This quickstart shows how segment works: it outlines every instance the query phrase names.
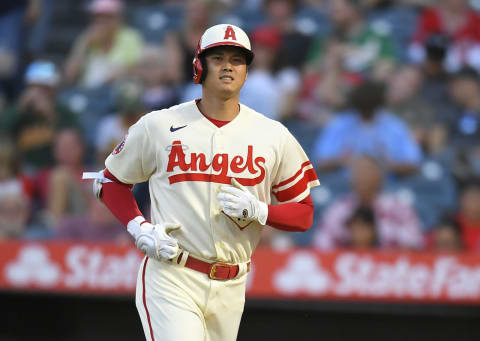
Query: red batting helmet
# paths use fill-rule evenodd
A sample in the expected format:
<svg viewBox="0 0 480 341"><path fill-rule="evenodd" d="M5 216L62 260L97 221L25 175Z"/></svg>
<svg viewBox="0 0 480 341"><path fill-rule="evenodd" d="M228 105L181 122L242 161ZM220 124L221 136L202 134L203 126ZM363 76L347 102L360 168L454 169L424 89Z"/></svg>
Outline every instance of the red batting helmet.
<svg viewBox="0 0 480 341"><path fill-rule="evenodd" d="M245 52L247 65L251 63L254 57L251 47L250 41L246 33L240 28L236 26L227 24L220 24L208 28L201 37L197 47L193 61L193 79L195 84L198 84L202 82L206 76L200 57L207 49L219 46L235 46L240 48Z"/></svg>

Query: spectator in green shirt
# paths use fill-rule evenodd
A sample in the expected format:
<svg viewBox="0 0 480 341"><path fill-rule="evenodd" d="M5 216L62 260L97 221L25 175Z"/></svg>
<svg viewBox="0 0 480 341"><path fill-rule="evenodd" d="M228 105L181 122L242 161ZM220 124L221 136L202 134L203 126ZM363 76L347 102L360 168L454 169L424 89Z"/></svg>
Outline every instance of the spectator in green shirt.
<svg viewBox="0 0 480 341"><path fill-rule="evenodd" d="M370 74L378 80L384 80L392 69L395 63L395 53L392 41L387 31L380 27L372 26L365 22L363 18L362 8L359 0L331 0L329 8L329 16L333 23L333 31L329 38L319 37L314 43L309 52L308 60L309 68L314 69L324 64L323 60L327 46L332 43L332 40L341 47L342 62L342 66L345 71L363 74Z"/></svg>
<svg viewBox="0 0 480 341"><path fill-rule="evenodd" d="M52 149L56 134L60 129L68 127L79 128L78 118L74 114L56 103L56 93L59 76L53 63L46 61L35 61L27 69L25 78L26 88L21 94L17 103L2 112L2 117L1 129L11 135L21 156L22 166L29 171L33 171L53 165L53 158Z"/></svg>

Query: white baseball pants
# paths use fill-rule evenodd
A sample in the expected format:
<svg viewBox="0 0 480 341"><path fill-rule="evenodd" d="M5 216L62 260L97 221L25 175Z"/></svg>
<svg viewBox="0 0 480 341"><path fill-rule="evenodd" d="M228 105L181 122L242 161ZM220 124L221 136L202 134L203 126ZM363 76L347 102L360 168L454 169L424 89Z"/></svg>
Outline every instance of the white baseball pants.
<svg viewBox="0 0 480 341"><path fill-rule="evenodd" d="M140 316L147 341L236 341L239 326L245 303L246 274L230 280L212 280L205 274L173 263L169 263L145 257L141 265L137 279L136 296L136 305Z"/></svg>

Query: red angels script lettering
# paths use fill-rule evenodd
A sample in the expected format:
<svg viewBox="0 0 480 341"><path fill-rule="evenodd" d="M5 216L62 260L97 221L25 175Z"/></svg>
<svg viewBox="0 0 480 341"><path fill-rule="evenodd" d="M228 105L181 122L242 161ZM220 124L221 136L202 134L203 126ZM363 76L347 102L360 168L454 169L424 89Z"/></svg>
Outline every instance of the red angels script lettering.
<svg viewBox="0 0 480 341"><path fill-rule="evenodd" d="M217 154L213 156L211 163L207 163L205 154L201 153L190 153L189 159L184 151L181 141L174 141L170 147L170 152L168 157L167 172L174 172L179 170L182 172L169 176L169 180L170 184L185 181L197 181L223 183L230 184L232 177L227 175L230 169L233 174L238 174L242 173L246 170L256 178L247 178L235 177L239 183L245 186L252 186L262 182L266 174L265 167L266 158L260 156L253 158L253 146L248 146L246 160L242 155L237 155L230 159L229 154L225 153ZM210 169L214 172L209 171Z"/></svg>
<svg viewBox="0 0 480 341"><path fill-rule="evenodd" d="M185 159L185 154L182 147L181 141L174 141L171 147L171 150L169 156L169 160L167 168L167 172L172 172L174 168L178 166L182 171L186 171L190 169L190 164L186 164Z"/></svg>
<svg viewBox="0 0 480 341"><path fill-rule="evenodd" d="M227 40L231 38L233 40L237 40L236 37L234 29L230 26L227 26L225 33L224 40Z"/></svg>
<svg viewBox="0 0 480 341"><path fill-rule="evenodd" d="M240 173L244 171L246 169L247 165L245 162L245 164L242 168L241 165L244 161L243 157L239 155L236 155L232 160L231 164L231 168L234 173Z"/></svg>
<svg viewBox="0 0 480 341"><path fill-rule="evenodd" d="M200 154L192 153L191 156L191 170L193 171L197 171L197 164L198 166L198 170L202 172L204 172L211 166L207 163L206 162L206 158L205 154L201 153Z"/></svg>
<svg viewBox="0 0 480 341"><path fill-rule="evenodd" d="M220 175L225 176L227 175L228 169L228 162L229 162L228 158L228 154L222 153L224 154L217 154L213 157L212 164L213 171L220 172Z"/></svg>

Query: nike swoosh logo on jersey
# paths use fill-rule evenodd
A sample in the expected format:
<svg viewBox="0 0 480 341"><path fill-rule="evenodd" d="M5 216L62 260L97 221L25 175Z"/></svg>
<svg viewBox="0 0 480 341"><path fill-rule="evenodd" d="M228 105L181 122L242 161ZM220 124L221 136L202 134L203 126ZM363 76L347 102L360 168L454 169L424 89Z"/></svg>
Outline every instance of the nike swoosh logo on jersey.
<svg viewBox="0 0 480 341"><path fill-rule="evenodd" d="M178 130L186 127L188 125L186 125L179 127L175 127L174 129L173 124L170 128L170 132L174 132Z"/></svg>

